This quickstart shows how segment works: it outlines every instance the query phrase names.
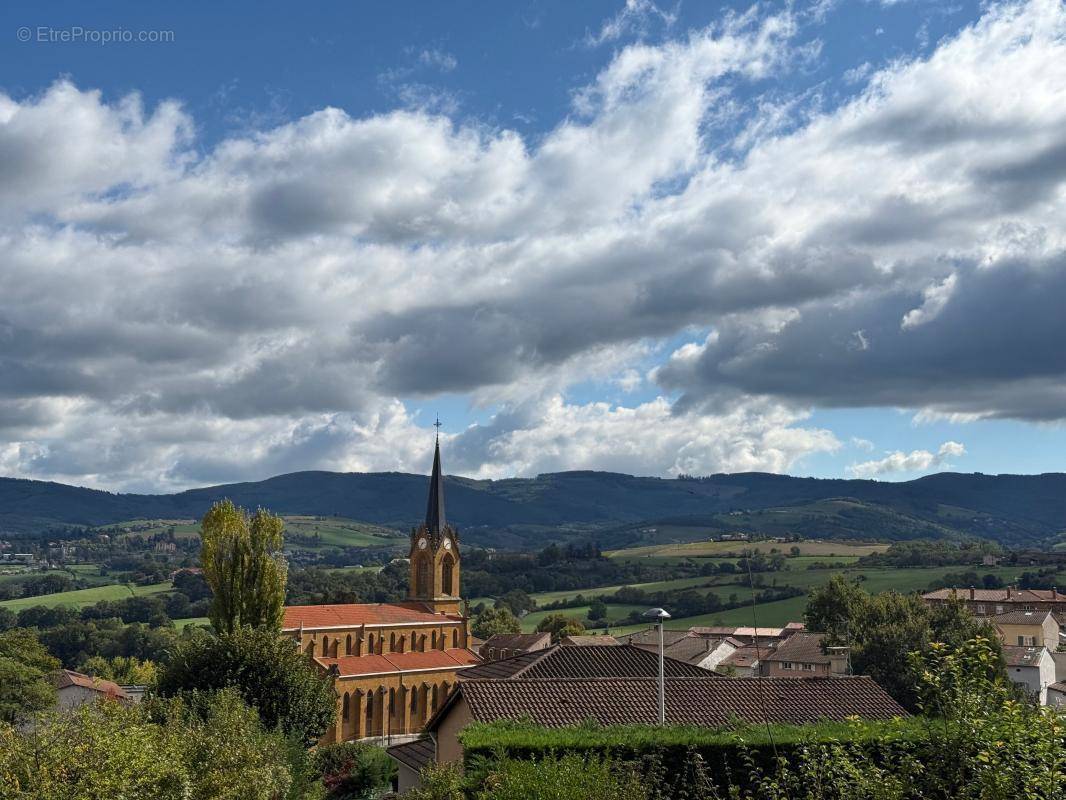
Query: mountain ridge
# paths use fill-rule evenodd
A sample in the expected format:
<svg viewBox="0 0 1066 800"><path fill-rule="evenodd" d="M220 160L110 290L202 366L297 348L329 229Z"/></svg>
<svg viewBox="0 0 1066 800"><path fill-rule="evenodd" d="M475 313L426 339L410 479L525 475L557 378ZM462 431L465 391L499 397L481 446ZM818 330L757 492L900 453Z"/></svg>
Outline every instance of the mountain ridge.
<svg viewBox="0 0 1066 800"><path fill-rule="evenodd" d="M677 478L631 476L622 473L582 470L540 474L534 478L475 479L458 476L445 476L448 518L473 535L474 540L485 539L490 531L517 533L517 540L547 536L553 530L578 534L664 518L700 518L711 530L733 527L730 519L720 516L744 512L753 518L772 509L789 509L802 535L819 535L819 513L814 504L844 497L878 510L876 535L912 539L920 532L908 521L905 535L892 536L892 513L930 523L929 535L943 536L945 531L1028 544L1052 538L1066 530L1066 473L1026 474L940 473L902 482L884 482L866 479L812 478L753 472ZM98 526L132 519L199 518L215 500L227 497L246 507L262 506L283 514L337 515L403 529L420 522L429 477L401 472L351 473L300 470L260 480L201 487L170 494L116 493L48 481L0 477L0 533L27 533L65 526ZM853 526L836 510L835 535L865 536L857 513Z"/></svg>

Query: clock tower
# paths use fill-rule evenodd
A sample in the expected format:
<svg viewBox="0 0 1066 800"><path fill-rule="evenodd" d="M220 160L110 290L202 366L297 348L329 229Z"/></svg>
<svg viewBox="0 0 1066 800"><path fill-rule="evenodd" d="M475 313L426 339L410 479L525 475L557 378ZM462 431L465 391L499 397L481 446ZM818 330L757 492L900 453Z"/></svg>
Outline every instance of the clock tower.
<svg viewBox="0 0 1066 800"><path fill-rule="evenodd" d="M409 600L428 605L434 612L455 615L461 614L459 591L460 561L458 532L445 521L444 486L438 437L435 448L425 522L412 530L410 546L410 583Z"/></svg>

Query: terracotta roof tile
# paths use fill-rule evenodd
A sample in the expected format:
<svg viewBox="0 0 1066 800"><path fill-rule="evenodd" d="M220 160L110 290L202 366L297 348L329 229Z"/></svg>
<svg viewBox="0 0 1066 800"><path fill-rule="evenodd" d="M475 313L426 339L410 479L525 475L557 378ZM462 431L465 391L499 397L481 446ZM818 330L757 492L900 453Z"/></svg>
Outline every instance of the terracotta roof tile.
<svg viewBox="0 0 1066 800"><path fill-rule="evenodd" d="M480 679L509 679L592 678L609 677L613 678L650 677L658 675L658 655L638 647L627 645L612 647L567 647L555 645L549 648L493 662L485 662L460 673L461 680ZM710 671L667 657L664 664L667 676L713 676Z"/></svg>
<svg viewBox="0 0 1066 800"><path fill-rule="evenodd" d="M807 633L796 633L781 643L770 653L764 656L763 661L768 662L772 661L777 662L785 661L803 663L829 664L831 660L829 656L823 652L823 637L817 634Z"/></svg>
<svg viewBox="0 0 1066 800"><path fill-rule="evenodd" d="M54 677L54 682L58 690L74 686L90 689L118 699L128 699L127 693L117 684L111 681L92 677L84 674L65 669L57 672Z"/></svg>
<svg viewBox="0 0 1066 800"><path fill-rule="evenodd" d="M734 720L804 724L826 719L842 720L853 715L869 719L890 719L907 713L869 677L773 678L704 678L668 678L666 686L666 718L669 723L716 727L730 724ZM657 680L650 678L628 679L603 678L575 680L554 680L462 681L458 690L469 705L475 721L531 719L534 723L551 727L579 724L591 719L601 724L653 723L657 717Z"/></svg>
<svg viewBox="0 0 1066 800"><path fill-rule="evenodd" d="M984 602L1008 603L1045 602L1066 602L1066 594L1053 590L1027 589L973 589L973 598L970 597L971 588L943 588L922 594L923 598L945 600L955 597L960 601L973 600Z"/></svg>
<svg viewBox="0 0 1066 800"><path fill-rule="evenodd" d="M1006 665L1009 667L1029 667L1038 665L1045 651L1044 646L1014 646L1004 645L1002 649Z"/></svg>
<svg viewBox="0 0 1066 800"><path fill-rule="evenodd" d="M392 653L379 655L343 656L336 658L315 657L315 661L328 669L336 664L341 676L346 677L416 670L446 670L459 668L480 663L480 658L471 651L461 648L433 650L423 652Z"/></svg>
<svg viewBox="0 0 1066 800"><path fill-rule="evenodd" d="M285 608L282 629L286 631L297 631L302 626L307 629L355 627L365 625L437 624L460 621L459 617L432 613L423 605L416 603L376 603L372 604L353 604L290 606Z"/></svg>
<svg viewBox="0 0 1066 800"><path fill-rule="evenodd" d="M615 646L621 643L614 637L609 635L573 635L564 637L559 642L564 646Z"/></svg>
<svg viewBox="0 0 1066 800"><path fill-rule="evenodd" d="M547 632L540 632L536 633L502 634L494 634L484 641L485 648L515 650L524 650L536 646L550 643L551 634Z"/></svg>
<svg viewBox="0 0 1066 800"><path fill-rule="evenodd" d="M992 616L992 621L998 624L1042 626L1048 616L1055 618L1052 612L1046 610L1042 611L1027 611L1019 609Z"/></svg>

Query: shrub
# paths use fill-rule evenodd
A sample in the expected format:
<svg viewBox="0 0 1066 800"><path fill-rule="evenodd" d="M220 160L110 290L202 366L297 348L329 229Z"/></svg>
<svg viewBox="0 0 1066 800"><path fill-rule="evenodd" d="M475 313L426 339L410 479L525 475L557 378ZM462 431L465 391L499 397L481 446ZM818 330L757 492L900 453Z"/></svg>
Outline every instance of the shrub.
<svg viewBox="0 0 1066 800"><path fill-rule="evenodd" d="M330 800L356 800L372 796L375 791L388 787L396 770L395 762L380 748L372 745L351 742L328 745L318 748L313 755L313 764L328 792Z"/></svg>

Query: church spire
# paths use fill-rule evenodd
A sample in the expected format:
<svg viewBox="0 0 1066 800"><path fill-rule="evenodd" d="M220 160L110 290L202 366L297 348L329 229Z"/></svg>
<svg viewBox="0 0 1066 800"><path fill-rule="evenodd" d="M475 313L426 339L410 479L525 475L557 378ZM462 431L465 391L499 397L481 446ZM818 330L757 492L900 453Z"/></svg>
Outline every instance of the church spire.
<svg viewBox="0 0 1066 800"><path fill-rule="evenodd" d="M446 524L444 500L444 486L440 455L439 440L439 429L440 425L439 418L435 424L438 430L428 498L425 524L426 530L433 534L439 534L444 528Z"/></svg>

